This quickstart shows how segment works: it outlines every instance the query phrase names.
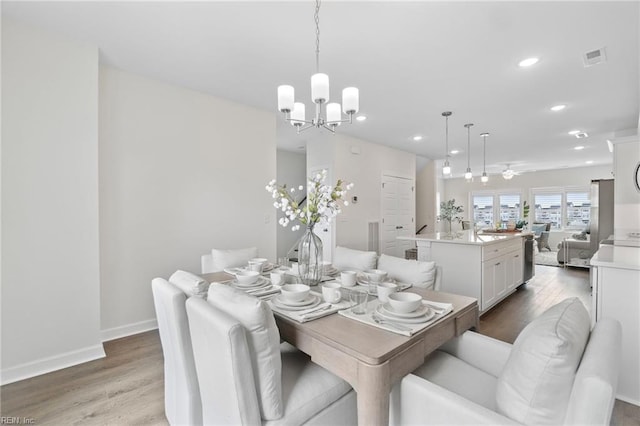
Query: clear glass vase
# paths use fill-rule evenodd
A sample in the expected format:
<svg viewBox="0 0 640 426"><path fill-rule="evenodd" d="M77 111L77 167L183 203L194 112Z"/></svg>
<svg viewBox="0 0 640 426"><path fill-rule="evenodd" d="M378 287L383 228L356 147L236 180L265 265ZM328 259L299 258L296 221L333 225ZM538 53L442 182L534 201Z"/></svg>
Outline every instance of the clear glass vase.
<svg viewBox="0 0 640 426"><path fill-rule="evenodd" d="M313 231L313 225L307 227L306 231L299 241L298 252L298 262L299 276L302 283L312 286L317 284L321 281L323 269L322 263L323 259L323 245L321 240Z"/></svg>

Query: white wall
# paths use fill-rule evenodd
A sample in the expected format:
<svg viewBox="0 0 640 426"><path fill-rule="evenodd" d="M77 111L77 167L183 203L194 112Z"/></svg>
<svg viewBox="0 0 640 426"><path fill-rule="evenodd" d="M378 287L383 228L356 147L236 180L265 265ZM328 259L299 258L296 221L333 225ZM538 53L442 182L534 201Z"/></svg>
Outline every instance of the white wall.
<svg viewBox="0 0 640 426"><path fill-rule="evenodd" d="M511 190L522 193L523 199L528 201L532 206L531 193L531 188L550 187L582 186L588 189L592 179L612 179L612 165L577 168L573 168L526 173L515 177L510 180L505 180L499 175L491 175L488 183L484 186L476 176L472 183L467 183L464 178L444 179L444 192L442 196L442 201L455 198L456 204L464 206L464 217L469 220L471 215L470 200L471 191L496 190ZM575 232L552 231L550 235L550 246L555 247L565 236L569 236ZM529 223L533 222L533 210L529 217Z"/></svg>
<svg viewBox="0 0 640 426"><path fill-rule="evenodd" d="M98 51L96 47L84 45L4 19L2 25L2 264L2 384L103 356L100 333L98 217Z"/></svg>
<svg viewBox="0 0 640 426"><path fill-rule="evenodd" d="M307 168L329 165L332 169L332 185L338 178L353 183L355 187L346 195L350 201L354 195L358 197L358 202L343 208L341 213L336 219L334 244L362 250L368 249L368 222L381 221L381 185L383 173L415 180L416 168L416 155L338 133L326 138L308 143L307 148L308 159Z"/></svg>
<svg viewBox="0 0 640 426"><path fill-rule="evenodd" d="M306 191L299 192L295 191L297 195L296 199L300 200L306 192L307 175L306 170L306 153L300 153L281 150L277 150L277 175L276 179L279 185L286 184L288 188L302 186ZM291 231L292 226L282 227L276 221L275 225L277 229L276 233L277 237L277 254L278 258L286 256L288 252L296 243L304 233L305 229L301 228L297 231ZM280 211L277 215L277 220L285 215Z"/></svg>
<svg viewBox="0 0 640 426"><path fill-rule="evenodd" d="M276 259L275 208L265 186L276 174L275 114L266 112L107 67L100 68L100 242L102 326L106 339L153 327L155 316L149 284L154 277L167 277L178 268L200 273L200 256L214 248L234 248L257 246L262 257Z"/></svg>

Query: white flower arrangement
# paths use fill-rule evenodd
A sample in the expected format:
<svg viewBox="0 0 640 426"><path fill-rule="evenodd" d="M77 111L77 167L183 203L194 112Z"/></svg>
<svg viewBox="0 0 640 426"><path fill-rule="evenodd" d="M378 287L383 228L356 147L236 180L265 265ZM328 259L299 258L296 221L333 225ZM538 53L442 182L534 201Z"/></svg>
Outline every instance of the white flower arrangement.
<svg viewBox="0 0 640 426"><path fill-rule="evenodd" d="M353 189L353 183L345 184L342 180L338 179L334 187L323 184L328 174L326 170L322 170L313 177L308 179L307 188L307 200L305 205L301 207L293 198L296 191L294 187L289 188L285 185L278 186L275 179L269 182L265 189L270 192L275 200L274 207L284 212L285 216L279 219L279 224L285 228L291 222L299 221L303 225L312 226L320 222L330 222L335 216L341 212L341 205L348 206L348 201L343 199L349 189ZM301 226L297 224L291 227L292 231L298 230ZM300 185L296 190L303 191L304 187Z"/></svg>

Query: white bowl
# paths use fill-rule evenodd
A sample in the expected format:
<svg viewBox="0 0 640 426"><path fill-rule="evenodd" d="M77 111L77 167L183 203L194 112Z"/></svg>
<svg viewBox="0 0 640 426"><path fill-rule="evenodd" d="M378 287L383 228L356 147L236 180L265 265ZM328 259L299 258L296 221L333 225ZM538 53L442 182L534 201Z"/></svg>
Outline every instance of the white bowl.
<svg viewBox="0 0 640 426"><path fill-rule="evenodd" d="M415 293L405 292L395 292L397 293L392 293L387 296L388 302L391 306L393 310L399 313L408 313L413 312L421 306L422 298L421 296Z"/></svg>
<svg viewBox="0 0 640 426"><path fill-rule="evenodd" d="M286 284L281 287L281 293L282 297L285 301L294 302L300 302L304 300L308 297L310 290L310 286L303 284Z"/></svg>
<svg viewBox="0 0 640 426"><path fill-rule="evenodd" d="M364 271L364 272L370 282L376 283L383 282L387 277L388 273L385 271L378 269L371 269Z"/></svg>
<svg viewBox="0 0 640 426"><path fill-rule="evenodd" d="M245 285L251 284L257 281L257 280L260 275L260 273L255 271L239 271L235 273L236 278L239 283Z"/></svg>

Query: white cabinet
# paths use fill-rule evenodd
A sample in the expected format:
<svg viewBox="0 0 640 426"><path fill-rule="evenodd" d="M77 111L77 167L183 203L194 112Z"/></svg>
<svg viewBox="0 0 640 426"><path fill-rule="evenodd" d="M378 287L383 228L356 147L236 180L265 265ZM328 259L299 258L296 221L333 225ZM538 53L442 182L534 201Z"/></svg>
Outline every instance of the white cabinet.
<svg viewBox="0 0 640 426"><path fill-rule="evenodd" d="M459 239L449 240L439 240L435 238L416 239L418 248L418 259L434 261L441 267L442 272L441 291L477 298L482 314L513 292L515 288L524 282L523 254L523 237L518 237L503 239L487 236L474 236L471 230Z"/></svg>
<svg viewBox="0 0 640 426"><path fill-rule="evenodd" d="M591 277L593 289L592 322L608 317L618 320L622 326L622 345L620 371L617 398L636 405L640 405L640 248L608 246L603 245L591 260L592 266Z"/></svg>

